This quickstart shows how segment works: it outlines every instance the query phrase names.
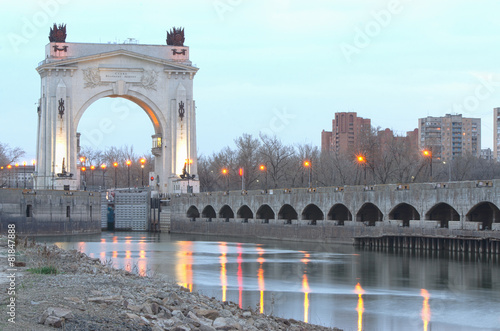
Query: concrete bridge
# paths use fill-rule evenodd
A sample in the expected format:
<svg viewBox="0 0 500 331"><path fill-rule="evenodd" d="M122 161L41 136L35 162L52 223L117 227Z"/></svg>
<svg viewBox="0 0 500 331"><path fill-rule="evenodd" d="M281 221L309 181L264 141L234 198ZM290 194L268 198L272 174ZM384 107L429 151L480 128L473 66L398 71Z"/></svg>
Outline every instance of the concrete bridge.
<svg viewBox="0 0 500 331"><path fill-rule="evenodd" d="M500 180L457 182L362 186L328 187L309 189L282 189L270 191L241 191L201 193L194 195L179 195L171 197L171 232L249 236L268 238L331 242L354 242L361 238L383 238L384 245L391 245L402 237L427 238L472 238L476 240L488 240L485 247L490 245L489 241L494 241L494 250L500 249L500 209ZM426 244L413 241L412 245ZM386 240L389 236L395 240Z"/></svg>
<svg viewBox="0 0 500 331"><path fill-rule="evenodd" d="M172 197L172 219L239 221L245 222L258 221L265 223L282 220L284 224L304 223L308 225L314 225L321 221L329 222L337 226L355 226L357 222L365 226L395 225L401 227L413 227L482 230L500 230L500 180L439 183L425 183L419 184L328 187L309 189L284 189L265 191L241 191L205 193Z"/></svg>

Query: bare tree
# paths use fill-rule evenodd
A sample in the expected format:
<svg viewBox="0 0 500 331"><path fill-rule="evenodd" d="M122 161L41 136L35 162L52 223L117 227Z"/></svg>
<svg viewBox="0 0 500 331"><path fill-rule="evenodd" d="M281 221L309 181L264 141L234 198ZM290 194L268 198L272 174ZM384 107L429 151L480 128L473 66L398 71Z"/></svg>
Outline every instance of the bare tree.
<svg viewBox="0 0 500 331"><path fill-rule="evenodd" d="M292 147L283 145L280 139L275 136L270 137L261 133L260 137L262 144L259 149L259 154L265 168L264 176L266 176L268 181L268 187L277 188L284 183L287 175L287 171L292 161L292 157L294 154L294 150Z"/></svg>

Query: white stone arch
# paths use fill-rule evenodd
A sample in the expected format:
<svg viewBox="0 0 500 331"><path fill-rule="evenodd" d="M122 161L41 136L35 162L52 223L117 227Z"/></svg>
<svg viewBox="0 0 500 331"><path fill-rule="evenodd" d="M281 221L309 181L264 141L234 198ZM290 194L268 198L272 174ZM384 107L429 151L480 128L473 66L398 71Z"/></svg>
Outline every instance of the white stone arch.
<svg viewBox="0 0 500 331"><path fill-rule="evenodd" d="M99 44L51 42L45 47L45 59L36 67L41 77L41 94L38 110L39 120L37 136L37 167L35 179L37 189L76 189L80 186L77 147L77 129L81 118L90 105L101 98L110 97L119 97L130 100L145 111L152 123L154 129L152 153L155 157L155 171L154 176L157 180L153 189L163 193L186 193L189 187L194 192L199 192L199 182L197 176L196 133L196 109L193 94L193 79L198 69L190 64L188 46L124 44ZM186 172L196 177L187 179Z"/></svg>

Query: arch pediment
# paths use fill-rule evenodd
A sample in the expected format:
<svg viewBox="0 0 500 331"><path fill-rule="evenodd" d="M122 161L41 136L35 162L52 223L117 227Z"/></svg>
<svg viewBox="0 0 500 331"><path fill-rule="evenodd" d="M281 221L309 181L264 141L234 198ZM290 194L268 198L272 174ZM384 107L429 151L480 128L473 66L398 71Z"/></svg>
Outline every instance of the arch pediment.
<svg viewBox="0 0 500 331"><path fill-rule="evenodd" d="M91 66L93 61L98 66L102 63L120 61L127 62L127 65L122 67L129 67L134 64L140 66L151 64L163 66L163 70L166 72L189 72L192 76L200 69L195 67L169 60L151 56L127 50L121 49L119 50L78 57L74 57L60 60L56 62L49 62L41 64L37 69L39 73L45 70L70 69L77 69L79 64L86 64ZM114 68L119 68L122 66L114 65Z"/></svg>

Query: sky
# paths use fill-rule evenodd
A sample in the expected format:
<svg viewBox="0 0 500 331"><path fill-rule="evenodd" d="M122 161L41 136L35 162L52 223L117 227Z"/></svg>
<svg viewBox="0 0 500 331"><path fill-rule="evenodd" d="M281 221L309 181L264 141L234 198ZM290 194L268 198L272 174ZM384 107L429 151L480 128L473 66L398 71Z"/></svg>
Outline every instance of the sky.
<svg viewBox="0 0 500 331"><path fill-rule="evenodd" d="M191 62L200 69L194 79L194 97L197 108L197 134L198 154L206 155L234 145L234 139L245 133L257 136L261 133L276 135L289 145L309 143L320 147L321 130L330 131L335 112L352 111L372 120L372 126L391 129L401 134L418 127L418 118L456 114L482 119L482 148L493 148L493 107L500 107L500 19L500 2L496 0L471 1L461 0L420 1L410 0L240 0L154 1L36 0L10 1L0 0L2 11L0 23L0 127L0 142L25 149L27 161L36 156L37 103L40 96L40 78L35 69L43 57L52 23L67 23L67 42L122 43L128 38L135 38L142 44L165 44L166 31L175 26L185 27L185 45L189 46ZM98 100L88 108L77 129L89 137L103 118L113 118L117 124L100 142L89 147L101 149L111 146L133 146L137 154L150 152L153 127L144 111L130 101L118 98ZM116 109L128 115L116 119Z"/></svg>

